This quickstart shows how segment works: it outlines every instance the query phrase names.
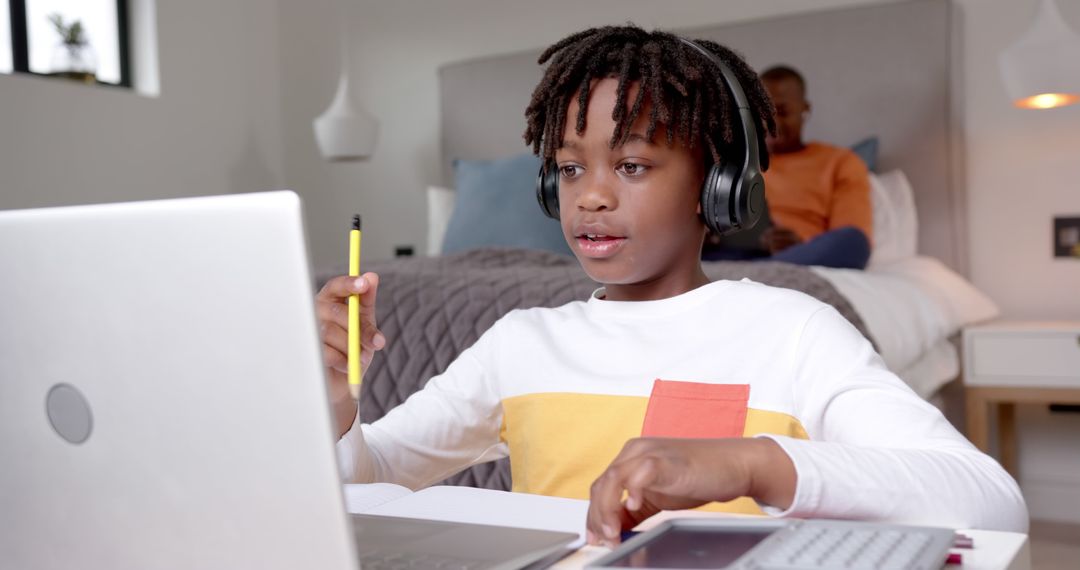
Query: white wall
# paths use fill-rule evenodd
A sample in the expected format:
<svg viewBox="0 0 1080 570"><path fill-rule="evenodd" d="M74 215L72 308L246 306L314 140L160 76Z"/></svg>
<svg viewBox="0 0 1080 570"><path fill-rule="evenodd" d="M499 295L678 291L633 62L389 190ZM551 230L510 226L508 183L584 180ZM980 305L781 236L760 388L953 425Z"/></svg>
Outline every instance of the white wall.
<svg viewBox="0 0 1080 570"><path fill-rule="evenodd" d="M1001 305L1006 318L1080 319L1080 260L1052 258L1052 217L1056 214L1080 215L1080 105L1041 111L1012 108L999 77L997 54L1027 30L1036 6L1036 0L959 0L964 39L962 82L965 93L963 113L966 128L970 263L972 281ZM1080 1L1056 0L1064 16L1074 30L1080 30Z"/></svg>
<svg viewBox="0 0 1080 570"><path fill-rule="evenodd" d="M86 86L58 80L18 75L0 75L0 209L242 192L283 187L280 75L276 4L258 0L217 1L157 1L160 78L160 97L144 97L129 90Z"/></svg>

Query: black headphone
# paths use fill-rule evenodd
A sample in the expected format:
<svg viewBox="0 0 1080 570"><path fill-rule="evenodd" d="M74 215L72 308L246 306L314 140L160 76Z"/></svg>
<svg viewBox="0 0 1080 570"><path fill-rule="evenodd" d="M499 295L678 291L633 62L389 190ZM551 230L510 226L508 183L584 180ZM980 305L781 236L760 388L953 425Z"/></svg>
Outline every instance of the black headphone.
<svg viewBox="0 0 1080 570"><path fill-rule="evenodd" d="M729 235L754 226L765 209L765 186L762 172L768 168L768 152L758 131L759 122L755 120L745 95L735 75L721 59L695 42L679 37L683 43L699 52L717 67L733 98L738 109L739 127L736 131L736 136L741 133L745 155L741 161L726 161L712 164L705 177L700 196L702 216L708 229L717 235ZM538 204L547 216L555 219L559 219L559 175L557 166L550 159L540 168L536 187Z"/></svg>

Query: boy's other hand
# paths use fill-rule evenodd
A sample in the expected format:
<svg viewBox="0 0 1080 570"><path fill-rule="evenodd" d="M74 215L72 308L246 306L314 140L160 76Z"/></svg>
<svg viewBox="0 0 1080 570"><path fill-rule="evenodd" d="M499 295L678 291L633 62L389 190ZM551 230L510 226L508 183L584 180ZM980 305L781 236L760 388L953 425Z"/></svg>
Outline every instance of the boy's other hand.
<svg viewBox="0 0 1080 570"><path fill-rule="evenodd" d="M639 438L628 442L606 470L592 485L587 520L587 540L589 544L613 546L619 543L621 530L630 530L646 519L663 510L677 510L694 508L715 501L727 501L744 496L750 496L763 503L786 509L793 501L796 479L794 464L777 443L765 438L696 439Z"/></svg>
<svg viewBox="0 0 1080 570"><path fill-rule="evenodd" d="M386 345L386 339L378 329L375 309L379 278L377 274L369 272L357 277L341 276L330 279L316 295L316 310L323 347L323 357L327 370L328 386L339 436L347 432L356 418L357 406L349 394L347 369L348 361L348 297L354 294L360 294L361 352L361 369L366 371L375 353Z"/></svg>
<svg viewBox="0 0 1080 570"><path fill-rule="evenodd" d="M774 226L769 228L762 234L761 238L763 247L772 254L774 254L799 244L803 241L799 235L790 229L780 226Z"/></svg>

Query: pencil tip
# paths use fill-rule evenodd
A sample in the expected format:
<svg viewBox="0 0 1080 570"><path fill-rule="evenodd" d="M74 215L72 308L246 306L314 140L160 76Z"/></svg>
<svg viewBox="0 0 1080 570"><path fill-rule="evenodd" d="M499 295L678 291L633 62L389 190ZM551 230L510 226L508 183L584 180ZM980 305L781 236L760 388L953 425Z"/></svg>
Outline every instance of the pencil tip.
<svg viewBox="0 0 1080 570"><path fill-rule="evenodd" d="M361 216L358 214L353 216L353 229L356 230L361 230Z"/></svg>

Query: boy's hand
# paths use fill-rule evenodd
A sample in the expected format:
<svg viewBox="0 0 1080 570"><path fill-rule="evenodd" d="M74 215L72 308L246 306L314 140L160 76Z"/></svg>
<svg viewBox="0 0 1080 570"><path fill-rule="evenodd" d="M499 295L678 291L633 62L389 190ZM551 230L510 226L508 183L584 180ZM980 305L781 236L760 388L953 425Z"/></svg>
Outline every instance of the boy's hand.
<svg viewBox="0 0 1080 570"><path fill-rule="evenodd" d="M341 276L329 280L316 296L316 310L323 347L324 362L327 367L328 386L337 426L339 437L348 431L355 419L358 407L349 394L347 369L348 359L348 297L354 294L360 294L361 352L361 369L366 370L377 350L381 350L386 345L386 339L378 329L375 311L379 276L370 272L357 277Z"/></svg>
<svg viewBox="0 0 1080 570"><path fill-rule="evenodd" d="M621 531L632 529L641 522L662 510L677 510L693 508L714 501L726 501L748 495L763 503L782 508L789 506L794 497L796 474L791 460L778 444L767 438L698 439L640 438L629 441L607 469L592 485L587 521L587 540L589 544L614 546L619 543ZM625 490L627 497L624 503L622 499Z"/></svg>
<svg viewBox="0 0 1080 570"><path fill-rule="evenodd" d="M793 231L787 228L779 226L773 226L766 230L761 237L763 247L772 254L774 254L799 244L803 241L799 235Z"/></svg>

